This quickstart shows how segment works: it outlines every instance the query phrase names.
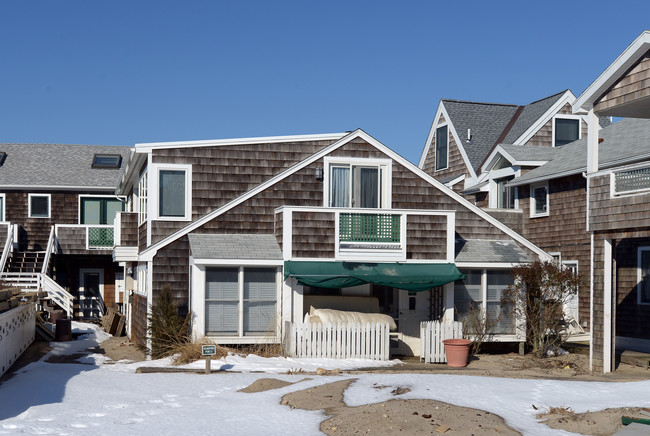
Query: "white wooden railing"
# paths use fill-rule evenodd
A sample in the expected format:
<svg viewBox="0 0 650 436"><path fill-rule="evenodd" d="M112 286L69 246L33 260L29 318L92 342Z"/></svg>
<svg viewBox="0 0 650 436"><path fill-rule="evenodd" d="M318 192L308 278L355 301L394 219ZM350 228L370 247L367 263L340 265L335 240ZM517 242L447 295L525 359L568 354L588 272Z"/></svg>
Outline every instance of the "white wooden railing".
<svg viewBox="0 0 650 436"><path fill-rule="evenodd" d="M4 282L10 286L19 288L24 292L36 292L40 290L46 292L49 297L66 312L69 318L73 318L73 308L74 296L68 292L51 278L45 274L39 273L15 273L3 273L0 277Z"/></svg>
<svg viewBox="0 0 650 436"><path fill-rule="evenodd" d="M0 273L2 273L5 269L9 254L13 251L13 236L14 226L8 223L7 226L7 237L4 246L1 258L0 259Z"/></svg>
<svg viewBox="0 0 650 436"><path fill-rule="evenodd" d="M285 322L284 350L289 357L304 358L324 358L345 359L352 358L378 360L389 360L389 323L343 324L300 324Z"/></svg>
<svg viewBox="0 0 650 436"><path fill-rule="evenodd" d="M0 376L3 375L34 340L35 336L35 304L22 305L0 314Z"/></svg>
<svg viewBox="0 0 650 436"><path fill-rule="evenodd" d="M67 234L62 236L59 233L62 229L65 233L65 229L81 229L84 233L83 237L85 242L85 249L90 250L101 249L108 250L112 250L115 244L114 229L113 225L87 224L55 224L55 233L57 238L61 241L65 242L65 238L69 237Z"/></svg>
<svg viewBox="0 0 650 436"><path fill-rule="evenodd" d="M420 360L426 363L445 363L446 359L443 341L447 339L463 338L463 334L462 323L455 321L451 322L431 321L421 322L420 329Z"/></svg>
<svg viewBox="0 0 650 436"><path fill-rule="evenodd" d="M52 226L48 240L47 247L41 271L42 274L47 274L49 264L52 254L56 252L56 239L55 228L56 227Z"/></svg>

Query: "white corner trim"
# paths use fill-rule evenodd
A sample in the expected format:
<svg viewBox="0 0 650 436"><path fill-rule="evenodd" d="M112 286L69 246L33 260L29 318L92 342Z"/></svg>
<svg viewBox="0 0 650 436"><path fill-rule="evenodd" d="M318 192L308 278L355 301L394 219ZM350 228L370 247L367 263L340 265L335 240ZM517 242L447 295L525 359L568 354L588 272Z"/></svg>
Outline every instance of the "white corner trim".
<svg viewBox="0 0 650 436"><path fill-rule="evenodd" d="M576 98L574 94L568 89L545 113L518 138L512 143L515 145L520 145L524 144L529 140L549 121L567 104L573 104Z"/></svg>

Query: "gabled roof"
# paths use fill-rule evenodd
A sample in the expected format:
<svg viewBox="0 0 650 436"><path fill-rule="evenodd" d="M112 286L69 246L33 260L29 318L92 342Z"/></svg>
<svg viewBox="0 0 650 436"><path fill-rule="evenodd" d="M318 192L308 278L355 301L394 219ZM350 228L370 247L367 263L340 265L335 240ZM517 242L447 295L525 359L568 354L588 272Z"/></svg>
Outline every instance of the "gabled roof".
<svg viewBox="0 0 650 436"><path fill-rule="evenodd" d="M369 135L361 129L357 129L291 167L279 173L265 182L242 194L209 213L189 223L180 229L148 247L140 253L139 260L144 261L152 260L158 250L188 234L286 178L312 163L334 151L346 144L358 138L363 140L391 158L457 202L462 206L468 209L482 219L488 222L525 247L543 258L547 258L548 254L519 234L496 219L417 167L410 162Z"/></svg>
<svg viewBox="0 0 650 436"><path fill-rule="evenodd" d="M636 62L650 50L650 31L646 30L640 34L612 64L577 98L573 105L573 111L577 112L581 110L590 110L596 101L611 87L615 84L624 73L636 64Z"/></svg>
<svg viewBox="0 0 650 436"><path fill-rule="evenodd" d="M650 147L642 144L650 144L650 120L626 118L600 130L599 135L602 140L599 144L599 168L604 169L638 162L650 159ZM587 154L587 136L557 149L553 159L549 162L508 183L509 186L518 186L586 172Z"/></svg>
<svg viewBox="0 0 650 436"><path fill-rule="evenodd" d="M473 239L467 240L457 239L455 247L456 252L455 257L455 262L459 263L466 262L475 262L479 261L486 262L511 263L521 263L530 262L530 258L521 248L521 247L512 240L477 240Z"/></svg>
<svg viewBox="0 0 650 436"><path fill-rule="evenodd" d="M472 167L476 171L499 138L503 131L517 111L518 105L484 103L443 99L442 103L450 117L447 121L453 124L460 137L461 145L465 151ZM470 128L471 140L467 142L467 132Z"/></svg>
<svg viewBox="0 0 650 436"><path fill-rule="evenodd" d="M514 143L558 101L568 90L565 90L561 92L531 103L525 106L502 142L511 144Z"/></svg>
<svg viewBox="0 0 650 436"><path fill-rule="evenodd" d="M552 159L558 149L551 147L546 147L523 145L501 144L496 146L486 159L484 165L480 168L484 172L490 171L499 160L502 157L509 161L512 166L541 166Z"/></svg>
<svg viewBox="0 0 650 436"><path fill-rule="evenodd" d="M106 190L113 191L120 178L131 148L126 146L73 145L61 144L15 144L0 144L0 153L6 153L6 158L0 168L0 189L23 189L70 190L75 189ZM122 163L120 169L91 168L95 154L118 154L122 156Z"/></svg>

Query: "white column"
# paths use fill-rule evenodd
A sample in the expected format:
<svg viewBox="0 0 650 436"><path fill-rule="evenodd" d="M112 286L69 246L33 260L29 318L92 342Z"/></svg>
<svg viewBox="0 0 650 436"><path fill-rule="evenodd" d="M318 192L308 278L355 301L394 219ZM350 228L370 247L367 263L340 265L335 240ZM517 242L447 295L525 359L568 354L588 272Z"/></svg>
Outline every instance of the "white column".
<svg viewBox="0 0 650 436"><path fill-rule="evenodd" d="M450 322L454 321L454 282L444 284L444 298L443 303L444 307L443 322Z"/></svg>
<svg viewBox="0 0 650 436"><path fill-rule="evenodd" d="M587 160L587 173L590 174L598 171L598 145L599 125L598 118L592 109L589 110L587 117L588 123L588 134L587 143L588 147Z"/></svg>
<svg viewBox="0 0 650 436"><path fill-rule="evenodd" d="M605 239L603 257L604 264L603 273L603 372L607 373L611 372L612 365L612 361L611 357L612 353L612 294L613 290L612 283L612 243L610 239Z"/></svg>

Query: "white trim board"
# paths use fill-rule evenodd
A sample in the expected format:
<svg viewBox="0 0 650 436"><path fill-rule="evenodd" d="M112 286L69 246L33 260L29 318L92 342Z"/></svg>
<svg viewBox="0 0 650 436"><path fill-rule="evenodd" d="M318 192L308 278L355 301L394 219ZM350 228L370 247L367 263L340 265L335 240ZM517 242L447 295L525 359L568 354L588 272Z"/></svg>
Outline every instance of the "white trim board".
<svg viewBox="0 0 650 436"><path fill-rule="evenodd" d="M158 250L187 234L272 186L282 180L325 156L356 138L360 138L426 181L463 206L533 252L543 259L550 259L549 255L531 242L505 225L446 186L426 173L410 162L362 130L358 129L290 168L283 171L262 184L233 199L219 208L205 215L145 249L140 255L140 260L152 260Z"/></svg>
<svg viewBox="0 0 650 436"><path fill-rule="evenodd" d="M593 108L594 102L613 85L616 81L620 79L621 75L631 68L650 48L650 31L645 30L613 61L598 78L588 86L586 90L580 95L572 105L574 114L582 109L587 111Z"/></svg>

